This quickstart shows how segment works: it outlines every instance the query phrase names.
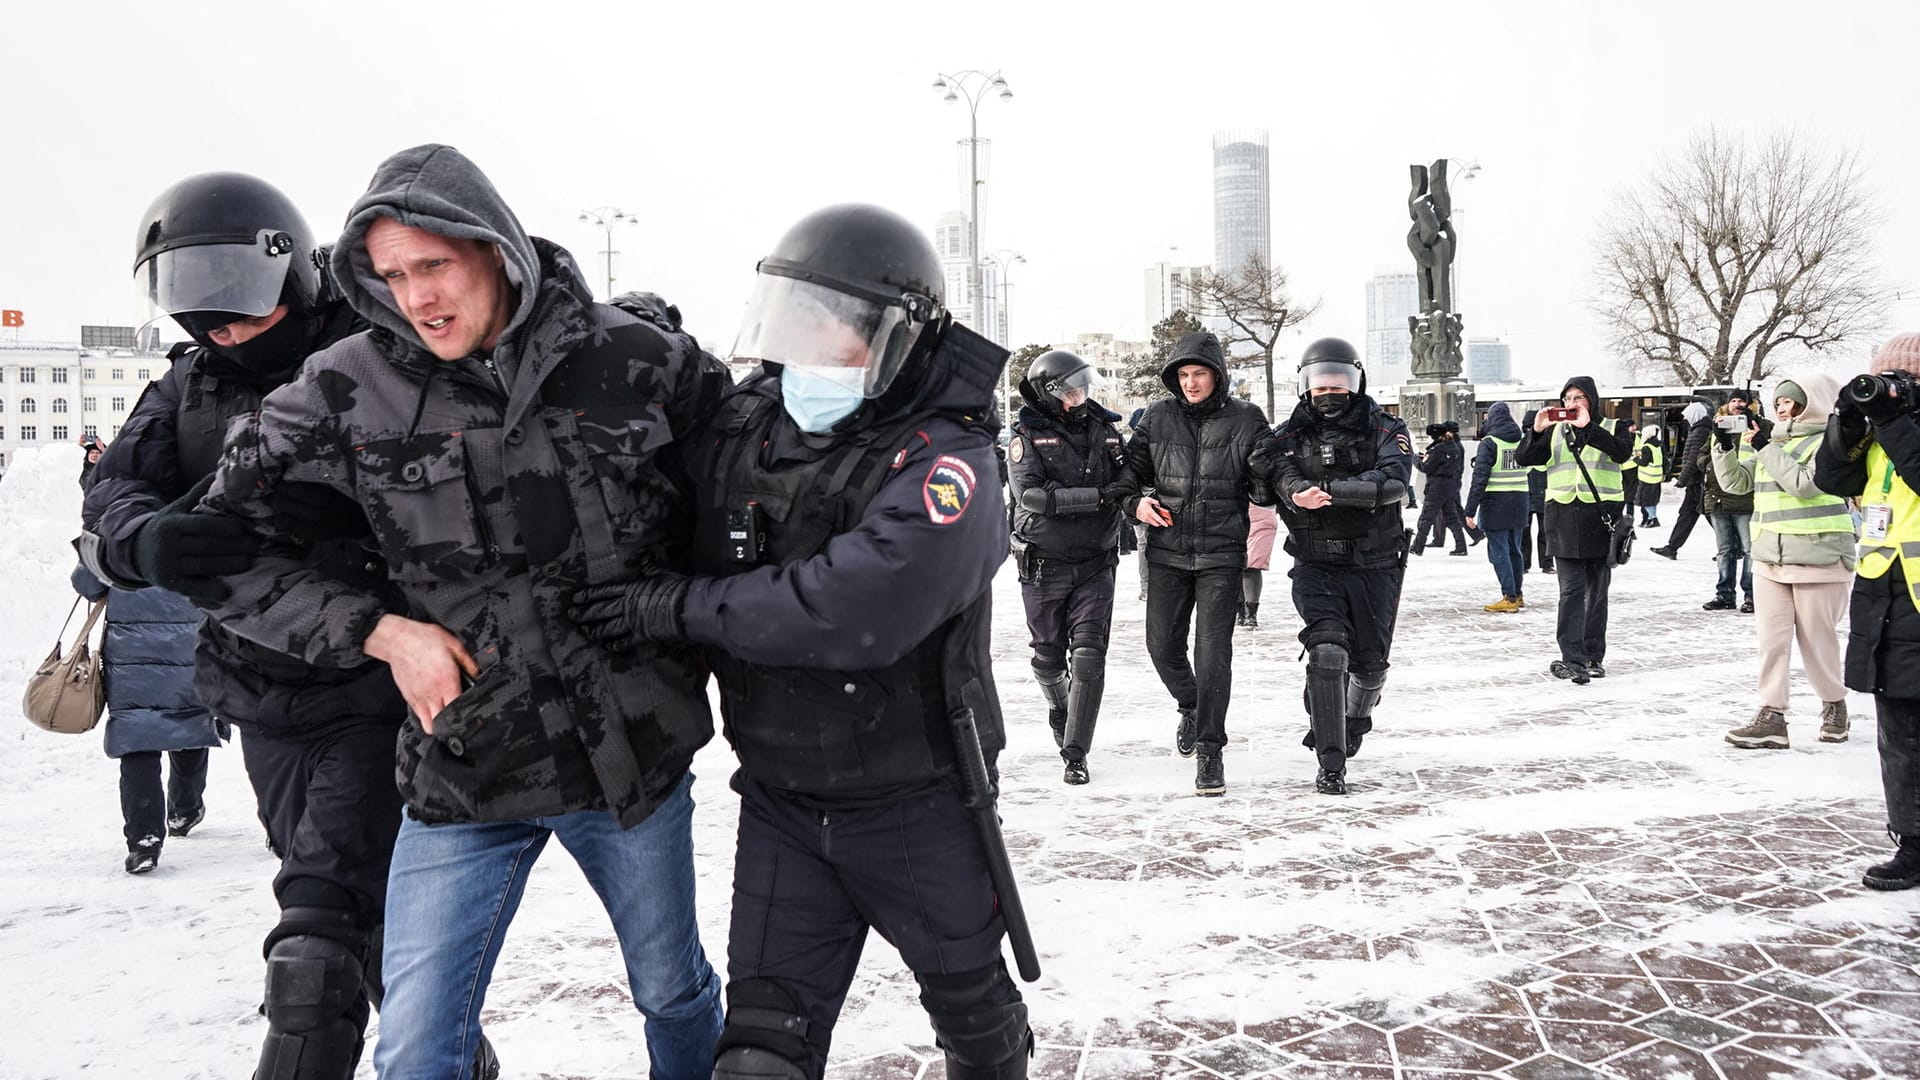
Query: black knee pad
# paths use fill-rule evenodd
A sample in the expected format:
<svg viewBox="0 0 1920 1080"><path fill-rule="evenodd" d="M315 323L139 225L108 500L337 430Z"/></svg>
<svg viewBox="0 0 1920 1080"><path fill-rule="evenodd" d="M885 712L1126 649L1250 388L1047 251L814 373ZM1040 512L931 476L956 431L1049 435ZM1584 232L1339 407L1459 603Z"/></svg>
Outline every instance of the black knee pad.
<svg viewBox="0 0 1920 1080"><path fill-rule="evenodd" d="M1096 678L1103 677L1106 658L1106 648L1102 645L1090 647L1075 647L1071 654L1072 668L1072 676L1077 681L1092 677Z"/></svg>
<svg viewBox="0 0 1920 1080"><path fill-rule="evenodd" d="M1326 640L1309 643L1307 665L1310 679L1316 672L1337 672L1343 676L1347 674L1349 667L1349 653L1344 638L1337 640Z"/></svg>
<svg viewBox="0 0 1920 1080"><path fill-rule="evenodd" d="M1308 624L1299 637L1310 654L1315 647L1323 645L1339 645L1344 652L1349 648L1350 636L1347 627L1336 621L1324 620Z"/></svg>
<svg viewBox="0 0 1920 1080"><path fill-rule="evenodd" d="M281 934L268 948L264 1008L269 1024L254 1080L349 1080L360 1058L367 1010L364 994L364 947L312 933Z"/></svg>
<svg viewBox="0 0 1920 1080"><path fill-rule="evenodd" d="M1044 682L1052 678L1056 678L1066 671L1067 662L1065 654L1052 648L1036 648L1030 663L1037 679Z"/></svg>
<svg viewBox="0 0 1920 1080"><path fill-rule="evenodd" d="M1023 1077L1033 1044L1027 1010L1001 959L987 967L959 973L915 973L921 988L921 1001L929 1016L939 1046L947 1055L948 1077L956 1079Z"/></svg>
<svg viewBox="0 0 1920 1080"><path fill-rule="evenodd" d="M728 1005L721 1035L716 1046L715 1080L813 1080L822 1074L830 1032L815 1030L802 1012L799 998L784 982L765 978L748 978L730 982L726 988Z"/></svg>
<svg viewBox="0 0 1920 1080"><path fill-rule="evenodd" d="M1076 655L1085 650L1097 650L1104 655L1109 639L1109 625L1104 622L1089 622L1074 625L1069 632L1068 638L1069 652Z"/></svg>
<svg viewBox="0 0 1920 1080"><path fill-rule="evenodd" d="M1381 698L1387 672L1383 669L1371 670L1350 670L1346 688L1346 710L1349 731L1363 733L1371 730L1371 715Z"/></svg>

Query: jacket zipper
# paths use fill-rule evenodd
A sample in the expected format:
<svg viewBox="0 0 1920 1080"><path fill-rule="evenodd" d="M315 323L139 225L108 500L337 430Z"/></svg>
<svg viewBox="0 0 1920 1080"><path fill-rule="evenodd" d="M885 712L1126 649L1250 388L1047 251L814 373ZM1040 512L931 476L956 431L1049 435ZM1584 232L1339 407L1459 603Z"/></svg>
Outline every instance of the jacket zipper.
<svg viewBox="0 0 1920 1080"><path fill-rule="evenodd" d="M468 491L473 507L473 517L480 533L485 552L489 559L498 559L499 549L486 514L485 506L477 480L473 475L471 469L463 463L463 481Z"/></svg>

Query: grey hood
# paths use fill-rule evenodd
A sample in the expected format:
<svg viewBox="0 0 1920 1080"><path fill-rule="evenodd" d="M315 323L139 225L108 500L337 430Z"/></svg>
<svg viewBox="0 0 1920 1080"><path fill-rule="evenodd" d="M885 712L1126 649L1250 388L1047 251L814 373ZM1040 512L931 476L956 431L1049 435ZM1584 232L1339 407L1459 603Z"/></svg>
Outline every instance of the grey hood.
<svg viewBox="0 0 1920 1080"><path fill-rule="evenodd" d="M1783 439L1824 429L1840 393L1840 380L1836 377L1817 370L1789 375L1781 379L1781 384L1791 383L1798 387L1808 402L1800 414L1787 423L1778 425L1773 437ZM1765 415L1771 416L1771 397L1766 404ZM1777 387L1773 397L1779 396Z"/></svg>
<svg viewBox="0 0 1920 1080"><path fill-rule="evenodd" d="M480 241L494 245L502 253L508 278L518 291L517 306L499 341L502 346L523 327L535 307L541 274L539 256L533 242L484 173L456 149L438 144L427 144L396 153L379 165L367 190L351 208L340 238L332 250L331 270L346 300L365 320L420 349L426 348L408 321L399 313L389 286L374 274L363 240L375 220L383 216L442 236ZM495 348L501 359L511 361L512 349Z"/></svg>

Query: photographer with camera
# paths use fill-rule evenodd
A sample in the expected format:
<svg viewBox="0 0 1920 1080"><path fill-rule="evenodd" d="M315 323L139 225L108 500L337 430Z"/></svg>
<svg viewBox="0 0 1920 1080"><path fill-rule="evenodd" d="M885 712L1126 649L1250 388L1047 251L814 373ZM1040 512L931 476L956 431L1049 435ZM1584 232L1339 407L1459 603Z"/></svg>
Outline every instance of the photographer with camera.
<svg viewBox="0 0 1920 1080"><path fill-rule="evenodd" d="M1880 346L1869 375L1857 377L1842 391L1815 460L1814 485L1831 495L1861 499L1862 522L1851 597L1850 632L1843 671L1846 687L1874 695L1878 725L1878 745L1890 836L1899 845L1893 859L1867 868L1862 884L1877 890L1900 890L1920 885L1920 610L1915 592L1920 570L1908 572L1904 559L1920 556L1920 432L1914 414L1920 403L1920 333L1904 333Z"/></svg>
<svg viewBox="0 0 1920 1080"><path fill-rule="evenodd" d="M1514 456L1517 465L1547 465L1547 506L1544 522L1549 551L1556 559L1560 589L1556 636L1562 658L1551 663L1549 674L1581 685L1605 674L1606 632L1614 539L1613 532L1625 512L1620 465L1630 457L1632 445L1616 433L1616 420L1600 420L1592 413L1599 399L1596 382L1589 376L1574 376L1562 388L1562 407L1540 409Z"/></svg>

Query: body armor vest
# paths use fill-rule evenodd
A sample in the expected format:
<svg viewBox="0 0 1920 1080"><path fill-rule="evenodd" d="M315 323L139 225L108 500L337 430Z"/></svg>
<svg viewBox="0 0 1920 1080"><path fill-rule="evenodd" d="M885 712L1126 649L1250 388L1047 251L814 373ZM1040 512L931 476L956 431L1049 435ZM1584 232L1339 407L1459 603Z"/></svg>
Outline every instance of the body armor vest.
<svg viewBox="0 0 1920 1080"><path fill-rule="evenodd" d="M990 593L984 593L891 666L855 672L746 663L719 649L708 650L721 688L724 731L750 777L769 788L802 795L847 800L890 797L952 776L954 759L950 713L971 707L989 762L1006 741L990 673ZM842 436L816 458L765 465L761 455L782 412L775 383L768 379L760 388L744 388L724 400L712 425L715 436L698 471L704 483L696 526L694 565L699 574L728 576L804 560L822 551L830 539L855 527L879 489L904 462L916 434L933 414L915 413Z"/></svg>
<svg viewBox="0 0 1920 1080"><path fill-rule="evenodd" d="M1299 511L1283 496L1282 508L1288 511L1291 536L1286 547L1295 555L1315 563L1365 562L1382 552L1399 550L1405 538L1400 503L1373 509L1330 506L1315 511ZM1303 476L1323 486L1332 481L1352 479L1376 467L1378 454L1377 437L1370 411L1366 428L1358 431L1346 426L1328 425L1301 430L1293 454Z"/></svg>
<svg viewBox="0 0 1920 1080"><path fill-rule="evenodd" d="M183 484L189 488L216 470L220 460L225 435L233 419L260 410L264 392L254 384L208 371L206 364L195 362L203 354L197 349L178 361L189 365L183 383L181 402L176 417L178 465Z"/></svg>

